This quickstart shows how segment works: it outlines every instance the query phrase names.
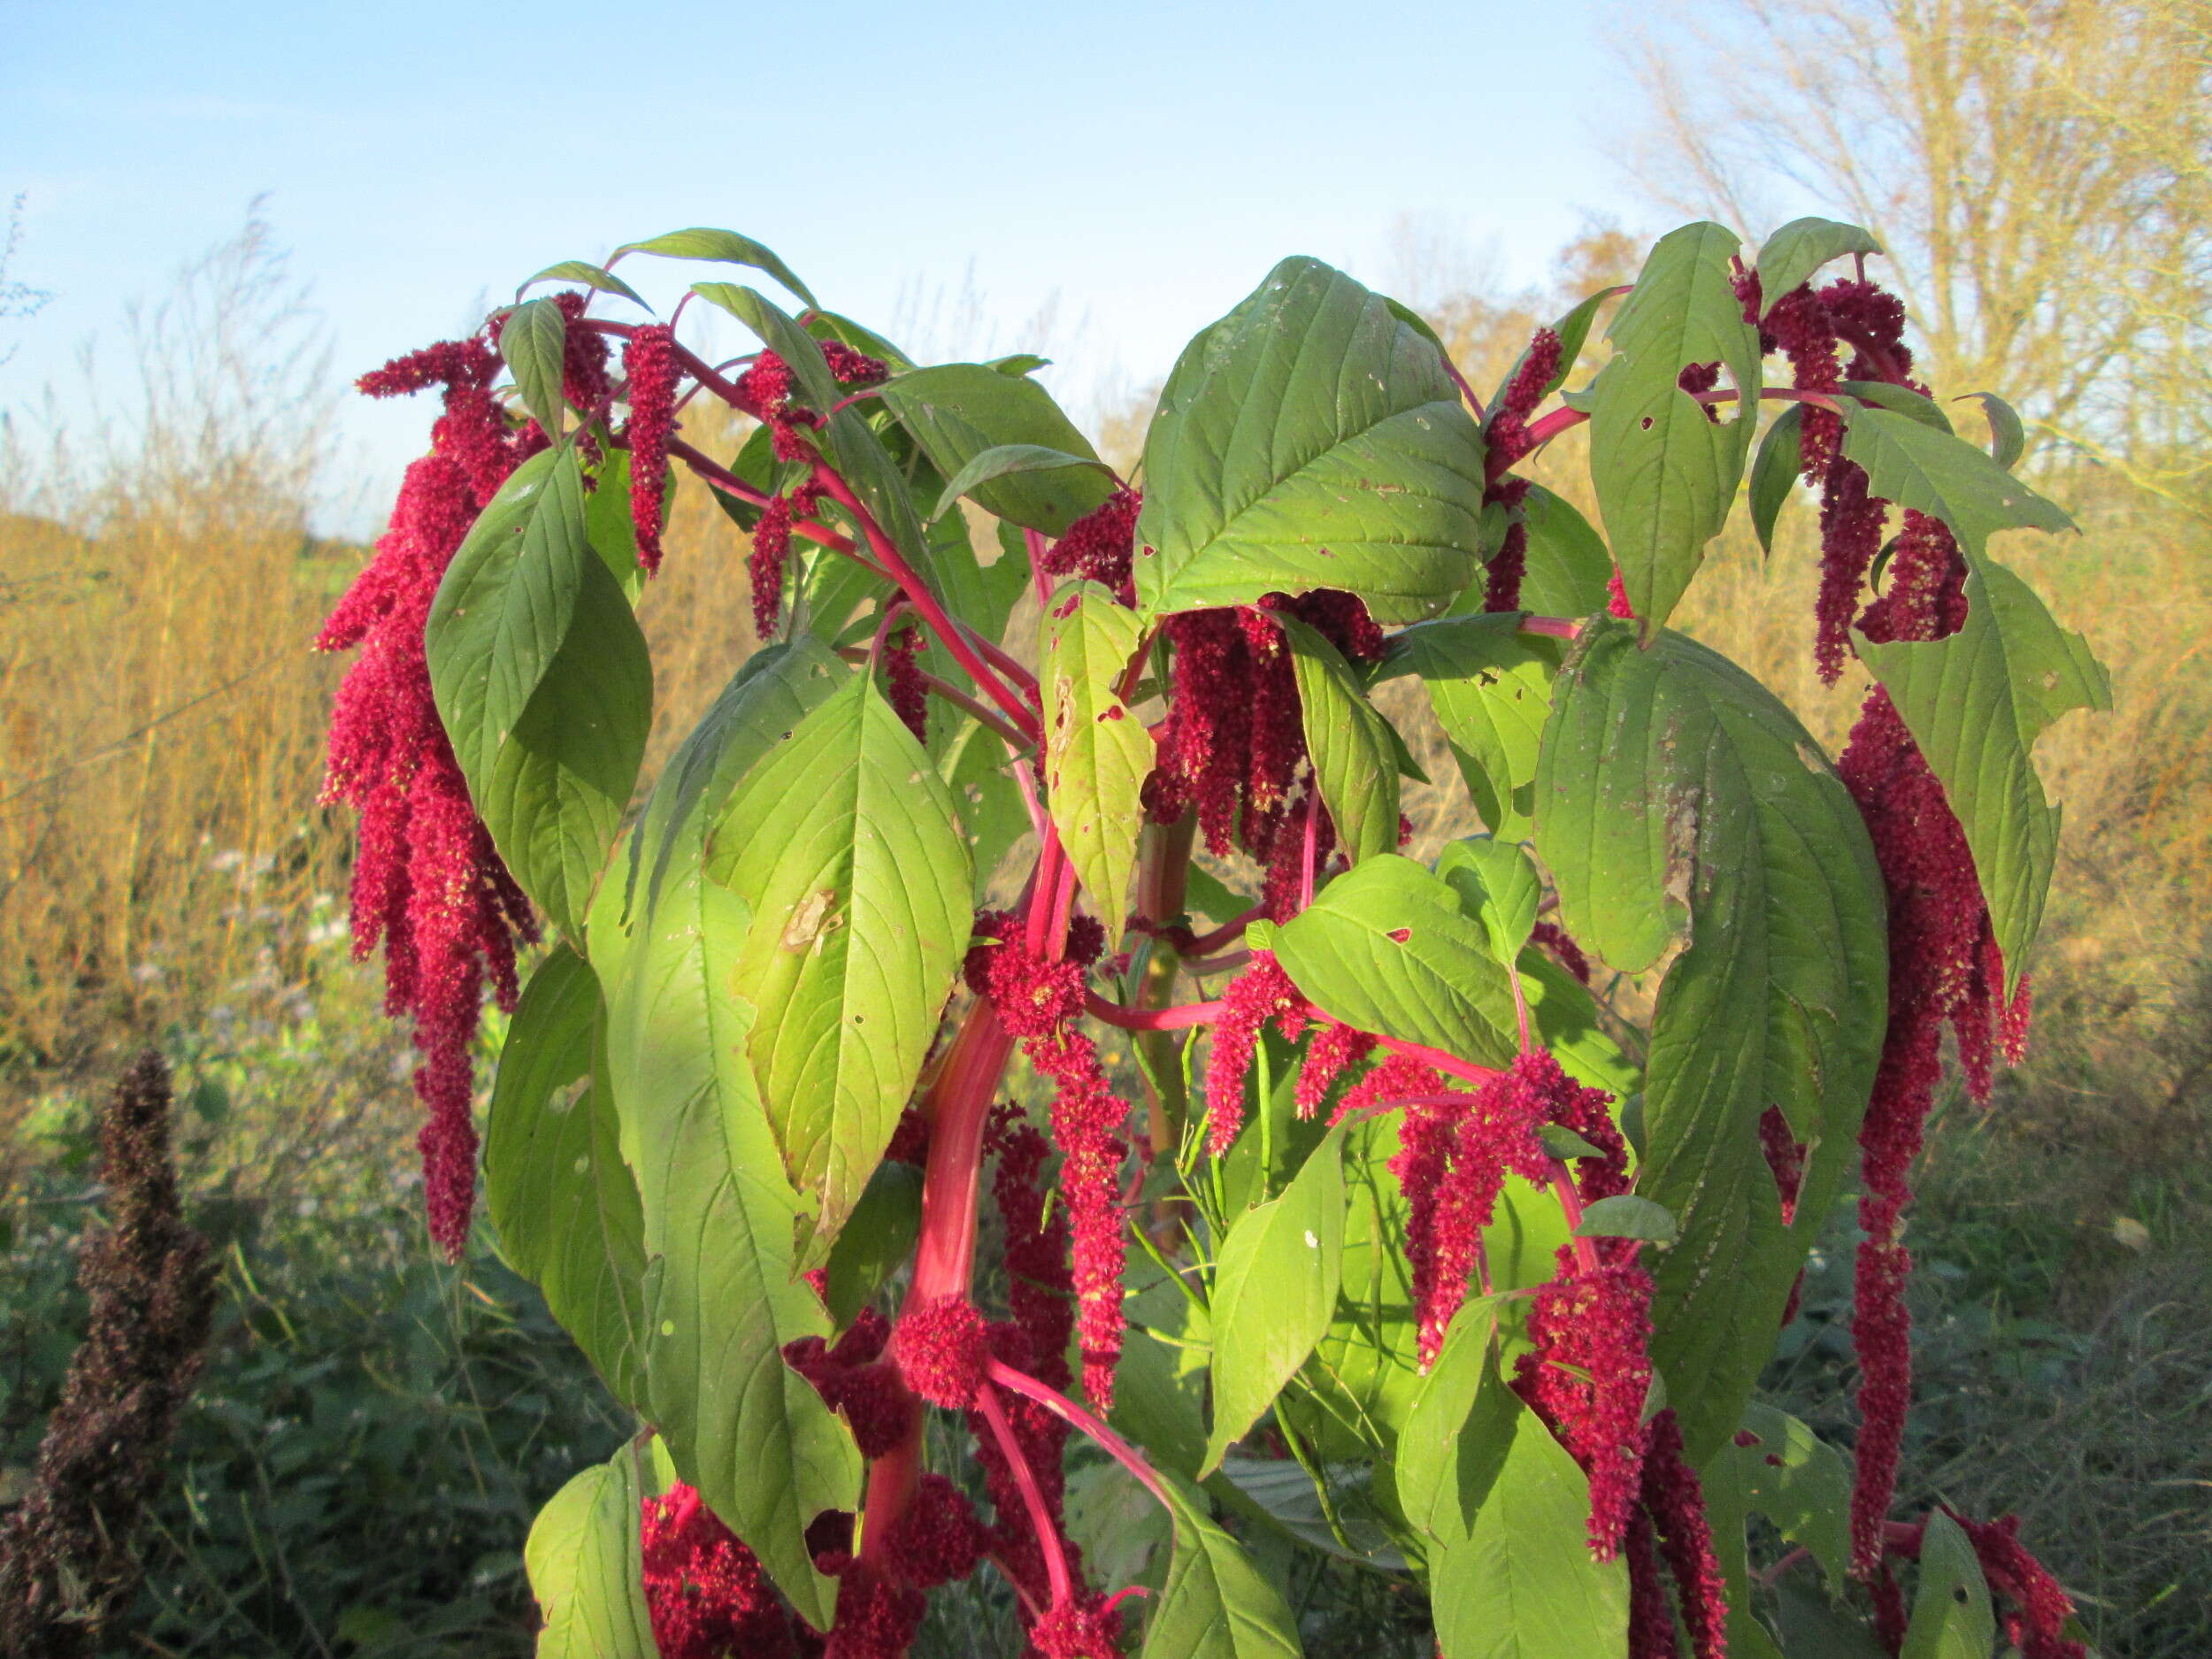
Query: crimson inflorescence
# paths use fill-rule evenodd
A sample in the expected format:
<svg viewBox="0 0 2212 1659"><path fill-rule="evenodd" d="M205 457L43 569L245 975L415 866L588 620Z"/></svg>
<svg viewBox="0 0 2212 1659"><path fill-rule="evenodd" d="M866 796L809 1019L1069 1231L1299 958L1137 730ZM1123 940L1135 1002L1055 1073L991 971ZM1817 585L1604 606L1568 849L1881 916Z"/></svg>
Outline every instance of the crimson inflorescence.
<svg viewBox="0 0 2212 1659"><path fill-rule="evenodd" d="M2085 1659L2085 1645L2065 1635L2066 1626L2075 1613L2074 1602L2045 1566L2018 1541L2018 1517L2008 1514L1989 1524L1973 1521L1953 1510L1947 1510L1968 1535L1990 1588L2007 1602L2003 1620L2006 1639L2027 1659Z"/></svg>
<svg viewBox="0 0 2212 1659"><path fill-rule="evenodd" d="M985 1531L971 1501L945 1476L932 1472L923 1474L910 1505L893 1525L886 1544L886 1559L896 1575L923 1591L964 1578L973 1571L985 1549Z"/></svg>
<svg viewBox="0 0 2212 1659"><path fill-rule="evenodd" d="M1563 342L1555 330L1540 326L1486 420L1485 435L1490 470L1497 474L1486 489L1485 504L1501 504L1511 516L1502 542L1490 559L1486 581L1484 609L1488 613L1519 610L1520 591L1525 571L1527 533L1522 509L1530 488L1529 481L1498 470L1524 457L1532 447L1526 422L1560 369Z"/></svg>
<svg viewBox="0 0 2212 1659"><path fill-rule="evenodd" d="M794 526L814 511L825 492L822 485L810 479L769 499L755 526L748 563L756 635L764 641L773 635L780 615L783 588Z"/></svg>
<svg viewBox="0 0 2212 1659"><path fill-rule="evenodd" d="M1356 595L1323 588L1295 597L1268 595L1260 607L1194 611L1167 618L1161 627L1174 649L1171 704L1159 734L1157 766L1144 786L1144 803L1155 822L1172 823L1194 805L1208 849L1220 855L1238 846L1264 864L1272 855L1307 757L1294 673L1287 647L1269 612L1287 614L1315 628L1353 661L1379 661L1384 649L1383 635Z"/></svg>
<svg viewBox="0 0 2212 1659"><path fill-rule="evenodd" d="M1136 602L1133 573L1134 530L1142 499L1141 492L1118 488L1100 507L1071 524L1065 534L1048 549L1041 565L1045 575L1058 578L1077 578L1095 581L1112 590L1121 603L1133 607Z"/></svg>
<svg viewBox="0 0 2212 1659"><path fill-rule="evenodd" d="M884 1455L902 1443L918 1408L895 1363L883 1357L892 1331L888 1323L872 1309L864 1309L848 1331L833 1346L818 1337L801 1338L783 1347L784 1362L808 1379L830 1409L844 1416L864 1455L872 1459Z"/></svg>
<svg viewBox="0 0 2212 1659"><path fill-rule="evenodd" d="M662 557L663 508L669 466L669 446L673 434L679 372L672 326L651 324L638 329L625 348L624 363L628 380L627 398L631 412L626 434L630 457L630 500L640 565L649 573L657 572Z"/></svg>
<svg viewBox="0 0 2212 1659"><path fill-rule="evenodd" d="M1221 1012L1214 1025L1205 1086L1208 1153L1217 1158L1225 1154L1242 1125L1246 1082L1263 1028L1271 1021L1286 1041L1295 1041L1306 1025L1310 1007L1271 952L1256 951L1249 965L1228 983L1221 999Z"/></svg>
<svg viewBox="0 0 2212 1659"><path fill-rule="evenodd" d="M411 1017L420 1061L413 1083L430 1116L420 1134L430 1232L449 1256L458 1257L470 1225L476 1165L472 1050L487 981L503 1010L515 1005L515 945L537 937L526 899L507 872L475 810L434 702L423 636L439 581L479 513L538 438L513 433L487 389L499 363L488 342L480 337L429 347L361 378L362 390L380 397L443 385L444 411L434 427L432 450L409 466L388 526L369 563L328 618L315 643L324 651L363 648L336 695L323 800L352 803L361 816L350 898L355 956L383 949L388 1012Z"/></svg>
<svg viewBox="0 0 2212 1659"><path fill-rule="evenodd" d="M1571 1248L1561 1247L1558 1276L1536 1289L1531 1307L1528 1332L1535 1348L1517 1361L1515 1387L1554 1430L1589 1477L1589 1541L1594 1556L1608 1561L1619 1554L1640 1490L1646 1441L1642 1414L1653 1376L1649 1355L1651 1279L1632 1259L1601 1263L1594 1269L1578 1268Z"/></svg>
<svg viewBox="0 0 2212 1659"><path fill-rule="evenodd" d="M665 1496L641 1500L641 1525L643 1586L656 1646L662 1659L724 1659L741 1654L748 1659L799 1659L803 1625L780 1600L759 1562L688 1486L678 1482Z"/></svg>
<svg viewBox="0 0 2212 1659"><path fill-rule="evenodd" d="M1119 1189L1120 1172L1128 1150L1120 1133L1128 1110L1104 1076L1094 1041L1074 1023L1083 1009L1086 964L1076 957L1050 960L1033 955L1023 941L1018 920L1002 912L986 912L976 918L979 942L971 951L965 969L969 986L989 1003L1038 1070L1056 1085L1051 1115L1054 1140L1062 1156L1061 1191L1072 1223L1074 1281L1084 1360L1084 1391L1102 1409L1110 1404L1123 1331L1121 1277L1125 1257Z"/></svg>
<svg viewBox="0 0 2212 1659"><path fill-rule="evenodd" d="M1586 987L1592 982L1592 969L1586 956L1557 923L1540 919L1533 926L1530 939Z"/></svg>
<svg viewBox="0 0 2212 1659"><path fill-rule="evenodd" d="M983 1319L965 1296L949 1296L906 1310L900 1317L890 1339L889 1352L908 1389L926 1402L954 1410L972 1407L980 1388L990 1357Z"/></svg>
<svg viewBox="0 0 2212 1659"><path fill-rule="evenodd" d="M1727 1649L1725 1584L1715 1551L1700 1479L1687 1462L1678 1419L1671 1407L1659 1410L1649 1424L1641 1478L1640 1502L1657 1534L1658 1550L1676 1584L1678 1604L1696 1659L1725 1659ZM1630 1560L1632 1573L1638 1568L1633 1553Z"/></svg>
<svg viewBox="0 0 2212 1659"><path fill-rule="evenodd" d="M918 662L924 643L919 630L910 625L895 629L886 641L884 654L887 699L894 710L919 742L927 742L927 686Z"/></svg>

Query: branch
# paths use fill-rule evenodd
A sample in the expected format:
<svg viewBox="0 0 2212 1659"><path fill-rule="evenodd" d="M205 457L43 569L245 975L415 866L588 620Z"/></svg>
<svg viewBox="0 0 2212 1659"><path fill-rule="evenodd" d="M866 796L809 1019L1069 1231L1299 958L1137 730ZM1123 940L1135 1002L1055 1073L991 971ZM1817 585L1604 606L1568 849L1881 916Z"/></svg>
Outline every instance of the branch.
<svg viewBox="0 0 2212 1659"><path fill-rule="evenodd" d="M1221 1001L1179 1005L1156 1010L1134 1010L1086 991L1086 1012L1117 1028L1133 1031L1162 1031L1185 1029L1215 1022L1220 1018L1225 1005Z"/></svg>
<svg viewBox="0 0 2212 1659"><path fill-rule="evenodd" d="M1121 1464L1164 1505L1173 1507L1164 1483L1144 1457L1104 1424L1049 1386L993 1358L987 1374L992 1382L1033 1401L1090 1438ZM992 1400L987 1387L981 1398Z"/></svg>

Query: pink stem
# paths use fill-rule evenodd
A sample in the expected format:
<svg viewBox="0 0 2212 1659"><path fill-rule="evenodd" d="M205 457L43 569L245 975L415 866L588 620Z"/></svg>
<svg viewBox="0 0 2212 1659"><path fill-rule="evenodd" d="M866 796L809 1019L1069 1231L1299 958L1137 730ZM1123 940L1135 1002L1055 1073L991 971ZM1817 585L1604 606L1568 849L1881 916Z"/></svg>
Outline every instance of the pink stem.
<svg viewBox="0 0 2212 1659"><path fill-rule="evenodd" d="M1157 1010L1133 1010L1086 991L1086 1012L1117 1028L1133 1031L1162 1031L1185 1029L1215 1022L1220 1018L1226 1004L1219 1001L1192 1004L1182 1004Z"/></svg>
<svg viewBox="0 0 2212 1659"><path fill-rule="evenodd" d="M1033 741L1036 737L1037 720L1033 711L982 662L971 643L970 636L945 611L933 593L908 564L902 555L839 473L818 457L813 466L813 477L861 527L873 556L887 575L899 586L934 634L975 682Z"/></svg>
<svg viewBox="0 0 2212 1659"><path fill-rule="evenodd" d="M1439 1071L1478 1085L1486 1083L1502 1075L1501 1071L1467 1062L1440 1049L1378 1033L1378 1043L1392 1051L1423 1060Z"/></svg>
<svg viewBox="0 0 2212 1659"><path fill-rule="evenodd" d="M1241 937L1252 922L1264 918L1266 912L1264 905L1256 905L1218 928L1193 939L1186 956L1202 956Z"/></svg>
<svg viewBox="0 0 2212 1659"><path fill-rule="evenodd" d="M1555 1158L1550 1161L1552 1171L1551 1187L1567 1222L1578 1267L1585 1272L1595 1272L1601 1265L1594 1240L1573 1235L1582 1224L1584 1209L1571 1174L1563 1161Z"/></svg>
<svg viewBox="0 0 2212 1659"><path fill-rule="evenodd" d="M987 1386L979 1394L978 1404L1017 1482L1043 1554L1054 1606L1065 1606L1071 1598L1071 1578L1058 1532L1039 1486L995 1394Z"/></svg>
<svg viewBox="0 0 2212 1659"><path fill-rule="evenodd" d="M1171 1503L1164 1484L1144 1457L1102 1422L1043 1383L995 1359L990 1362L987 1375L993 1382L1031 1399L1093 1440L1118 1461L1164 1506Z"/></svg>
<svg viewBox="0 0 2212 1659"><path fill-rule="evenodd" d="M1517 454L1509 455L1502 450L1494 451L1486 462L1486 482L1495 483L1518 461L1525 458L1558 434L1588 419L1588 416L1582 411L1563 407L1548 413L1527 427L1525 444Z"/></svg>
<svg viewBox="0 0 2212 1659"><path fill-rule="evenodd" d="M1025 547L1030 564L1033 590L1041 606L1049 598L1048 579L1044 565L1047 549L1045 538L1041 533L1033 528L1025 527L1023 533Z"/></svg>
<svg viewBox="0 0 2212 1659"><path fill-rule="evenodd" d="M1580 624L1578 620L1531 614L1524 617L1517 631L1527 634L1571 641L1578 635Z"/></svg>
<svg viewBox="0 0 2212 1659"><path fill-rule="evenodd" d="M1249 950L1226 952L1211 957L1185 956L1181 963L1183 969L1194 976L1202 977L1214 972L1234 970L1248 964L1256 953Z"/></svg>

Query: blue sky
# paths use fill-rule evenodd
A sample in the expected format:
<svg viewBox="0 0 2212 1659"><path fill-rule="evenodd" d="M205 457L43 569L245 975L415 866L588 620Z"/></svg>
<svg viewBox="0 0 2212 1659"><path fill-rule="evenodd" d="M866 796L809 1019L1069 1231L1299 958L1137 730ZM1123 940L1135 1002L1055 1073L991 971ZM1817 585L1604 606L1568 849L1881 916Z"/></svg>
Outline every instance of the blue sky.
<svg viewBox="0 0 2212 1659"><path fill-rule="evenodd" d="M159 293L173 268L236 228L257 195L328 321L338 369L348 373L460 326L472 306L547 264L687 224L726 225L773 245L830 305L883 326L938 313L941 335L964 288L981 296L997 338L933 339L939 349L1004 349L1056 296L1050 341L1064 392L1079 408L1101 383L1138 384L1164 371L1185 338L1248 291L1279 256L1306 251L1387 284L1395 223L1409 213L1517 282L1535 280L1589 214L1640 217L1610 152L1633 121L1632 92L1605 41L1628 14L1618 0L1362 4L887 5L877 0L817 0L808 6L722 4L228 4L12 3L0 65L0 197L27 193L26 239L12 276L56 294L0 373L0 404L25 405L45 382L67 383L78 343L96 332L112 352L124 302ZM388 484L423 433L426 414L354 404L344 416L348 475Z"/></svg>

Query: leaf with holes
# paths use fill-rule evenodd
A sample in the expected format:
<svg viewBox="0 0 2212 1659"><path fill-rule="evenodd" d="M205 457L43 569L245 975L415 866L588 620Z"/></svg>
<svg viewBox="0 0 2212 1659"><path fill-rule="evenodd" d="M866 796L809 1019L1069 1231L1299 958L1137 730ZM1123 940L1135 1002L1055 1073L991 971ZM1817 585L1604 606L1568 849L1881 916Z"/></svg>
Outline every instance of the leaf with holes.
<svg viewBox="0 0 2212 1659"><path fill-rule="evenodd" d="M1480 573L1484 474L1481 439L1435 346L1360 284L1316 260L1286 259L1249 298L1188 345L1171 374L1147 438L1136 580L1141 603L1155 614L1257 602L1264 594L1333 588L1357 593L1379 621L1407 622L1439 611Z"/></svg>
<svg viewBox="0 0 2212 1659"><path fill-rule="evenodd" d="M784 1169L810 1209L802 1247L810 1263L825 1255L879 1161L929 1048L971 932L972 867L949 795L933 763L867 676L855 676L811 712L734 790L710 836L706 874L750 907L751 924L734 965L732 989L759 1012L746 1045Z"/></svg>
<svg viewBox="0 0 2212 1659"><path fill-rule="evenodd" d="M1095 581L1070 581L1056 589L1040 620L1040 678L1044 716L1045 772L1048 810L1095 913L1107 926L1110 942L1119 936L1143 818L1139 790L1155 764L1156 742L1122 699L1121 684L1147 633L1141 619Z"/></svg>
<svg viewBox="0 0 2212 1659"><path fill-rule="evenodd" d="M1327 884L1310 907L1278 927L1256 924L1247 938L1256 948L1272 950L1297 988L1332 1017L1353 1026L1443 1050L1479 1064L1502 1068L1517 1051L1517 1023L1505 970L1494 959L1483 926L1464 914L1450 885L1421 865L1394 853L1371 857Z"/></svg>
<svg viewBox="0 0 2212 1659"><path fill-rule="evenodd" d="M1852 1147L1879 1053L1886 1011L1886 897L1858 809L1810 737L1774 697L1724 658L1669 630L1642 650L1633 624L1608 618L1586 627L1558 680L1538 787L1537 848L1556 883L1568 933L1624 972L1644 971L1677 950L1658 987L1647 1059L1645 1147L1637 1192L1673 1213L1681 1238L1655 1263L1655 1361L1669 1380L1694 1462L1735 1430L1805 1251L1853 1162ZM1811 1151L1788 1225L1758 1128L1770 1106Z"/></svg>
<svg viewBox="0 0 2212 1659"><path fill-rule="evenodd" d="M1731 287L1731 260L1739 248L1734 234L1709 222L1678 229L1657 242L1608 332L1617 353L1594 382L1590 467L1599 506L1630 603L1652 625L1664 623L1701 563L1705 546L1723 527L1748 455L1760 381L1760 346ZM1677 383L1685 368L1718 363L1739 400L1734 409L1711 411Z"/></svg>
<svg viewBox="0 0 2212 1659"><path fill-rule="evenodd" d="M1278 612L1273 618L1285 634L1300 698L1302 729L1318 789L1349 856L1355 861L1396 850L1400 817L1398 749L1387 721L1366 697L1346 659L1325 636L1289 615Z"/></svg>
<svg viewBox="0 0 2212 1659"><path fill-rule="evenodd" d="M1920 1576L1910 1619L1899 1659L1988 1659L1998 1631L1985 1578L1971 1542L1962 1527L1940 1508L1931 1509L1925 1523L1920 1555Z"/></svg>

